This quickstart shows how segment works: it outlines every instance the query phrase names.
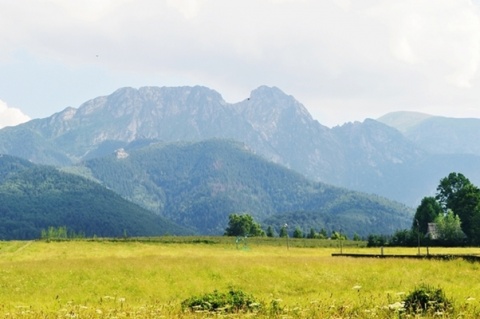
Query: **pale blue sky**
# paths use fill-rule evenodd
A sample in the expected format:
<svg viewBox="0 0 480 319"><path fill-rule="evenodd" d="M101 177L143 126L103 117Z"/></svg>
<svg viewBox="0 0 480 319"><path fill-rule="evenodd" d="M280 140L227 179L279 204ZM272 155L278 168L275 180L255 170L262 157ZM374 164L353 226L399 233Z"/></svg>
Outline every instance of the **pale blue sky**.
<svg viewBox="0 0 480 319"><path fill-rule="evenodd" d="M204 85L216 90L229 102L237 102L248 96L250 91L261 85L276 86L299 100L321 124L330 126L367 118L375 118L392 111L409 110L439 115L463 117L480 117L480 83L479 79L480 47L480 14L477 0L365 0L361 1L345 0L158 0L44 0L0 0L0 127L31 118L46 117L69 106L77 107L88 99L109 94L121 87Z"/></svg>

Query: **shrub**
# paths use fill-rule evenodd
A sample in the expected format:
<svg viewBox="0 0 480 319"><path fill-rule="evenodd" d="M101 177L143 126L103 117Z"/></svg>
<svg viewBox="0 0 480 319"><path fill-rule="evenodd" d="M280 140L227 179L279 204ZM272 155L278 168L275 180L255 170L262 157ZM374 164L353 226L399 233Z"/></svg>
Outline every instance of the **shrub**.
<svg viewBox="0 0 480 319"><path fill-rule="evenodd" d="M192 311L216 311L232 313L237 312L246 312L258 310L260 308L261 304L254 299L253 297L240 290L229 289L228 293L221 293L216 290L212 293L206 294L202 296L195 296L185 300L182 303L182 308L184 311L188 309Z"/></svg>
<svg viewBox="0 0 480 319"><path fill-rule="evenodd" d="M450 310L452 305L450 301L446 297L442 290L433 288L427 285L421 285L409 294L408 294L404 300L404 307L407 313L413 313L440 312L444 312Z"/></svg>

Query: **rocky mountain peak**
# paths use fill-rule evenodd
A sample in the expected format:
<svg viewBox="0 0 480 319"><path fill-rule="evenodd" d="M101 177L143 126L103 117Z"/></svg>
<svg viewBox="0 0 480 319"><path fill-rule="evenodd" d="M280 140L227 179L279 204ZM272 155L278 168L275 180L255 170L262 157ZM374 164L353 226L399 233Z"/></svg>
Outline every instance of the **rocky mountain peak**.
<svg viewBox="0 0 480 319"><path fill-rule="evenodd" d="M52 119L56 119L55 118L59 119L63 121L67 121L72 119L75 115L77 111L77 109L72 107L67 107L62 112L55 114L58 116L52 116Z"/></svg>
<svg viewBox="0 0 480 319"><path fill-rule="evenodd" d="M250 103L246 106L250 106L256 110L275 111L289 111L297 113L295 114L309 120L313 120L310 114L306 108L292 96L286 94L277 87L260 86L260 87L252 91L249 99L248 100Z"/></svg>
<svg viewBox="0 0 480 319"><path fill-rule="evenodd" d="M273 135L276 131L285 129L293 124L310 125L314 122L318 125L313 119L307 109L292 96L286 94L276 87L261 86L252 91L249 98L234 105L233 108L252 125L255 129L260 131L268 137Z"/></svg>

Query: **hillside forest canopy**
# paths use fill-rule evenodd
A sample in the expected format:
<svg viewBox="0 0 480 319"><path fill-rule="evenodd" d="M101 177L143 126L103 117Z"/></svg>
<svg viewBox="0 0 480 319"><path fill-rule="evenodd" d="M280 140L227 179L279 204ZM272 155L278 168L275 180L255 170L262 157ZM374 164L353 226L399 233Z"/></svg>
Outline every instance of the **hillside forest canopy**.
<svg viewBox="0 0 480 319"><path fill-rule="evenodd" d="M89 237L151 236L174 233L180 235L192 234L188 230L184 229L168 220L126 200L116 193L91 180L75 175L65 173L53 167L36 165L15 157L5 156L0 156L0 240L29 240L41 237L43 231L51 233L55 232L72 237Z"/></svg>

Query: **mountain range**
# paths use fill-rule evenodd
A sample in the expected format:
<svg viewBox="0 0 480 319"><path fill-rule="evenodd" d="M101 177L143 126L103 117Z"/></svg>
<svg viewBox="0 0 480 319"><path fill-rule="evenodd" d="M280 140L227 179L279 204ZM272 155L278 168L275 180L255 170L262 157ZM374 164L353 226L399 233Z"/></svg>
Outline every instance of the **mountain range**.
<svg viewBox="0 0 480 319"><path fill-rule="evenodd" d="M480 120L442 118L419 113L403 112L391 113L377 120L370 119L329 128L314 120L303 105L291 96L274 87L260 86L241 102L232 104L225 102L219 93L206 87L164 87L122 88L109 95L95 98L76 108L69 107L51 116L0 130L0 153L16 156L34 163L61 167L63 171L74 172L106 186L129 200L170 219L201 232L218 233L226 218L226 209L200 228L194 218L203 196L203 205L211 211L221 202L231 210L252 210L257 218L266 218L280 213L316 212L324 210L325 203L312 206L306 203L312 200L288 200L294 206L289 206L268 192L268 182L247 178L248 182L240 179L259 168L259 164L247 170L234 157L244 158L238 147L227 147L221 143L240 143L242 150L269 162L297 172L304 180L299 184L323 188L328 184L343 190L339 194L349 189L362 192L362 196L353 194L346 197L359 198L370 192L413 207L417 206L423 197L434 193L439 180L453 171L464 173L474 184L480 182L480 152L474 141L480 130ZM192 159L214 150L229 159L236 171L226 173L219 181L212 177L219 170L209 170L201 166L192 166ZM223 191L223 197L211 198L213 183ZM237 198L232 194L237 188L231 185L240 185L248 191ZM405 225L407 219L398 206L394 211L401 216L396 225ZM294 195L279 187L280 182L271 181L287 199ZM170 167L166 164L147 159L159 157L170 158ZM192 182L198 167L206 174L197 176L197 184ZM252 201L254 192L269 194ZM317 225L327 225L328 221L321 217ZM324 213L330 219L334 217L333 210ZM216 181L209 184L199 182L210 178ZM262 187L245 187L250 184L261 183ZM237 184L229 185L228 178L233 178ZM374 202L378 203L384 201L379 196Z"/></svg>
<svg viewBox="0 0 480 319"><path fill-rule="evenodd" d="M78 108L68 108L47 118L33 120L24 124L0 130L0 153L15 155L36 163L65 166L112 153L119 148L159 141L166 143L185 141L198 141L214 138L232 139L244 143L253 152L269 160L294 170L313 180L368 193L374 193L413 206L417 206L423 196L432 194L440 179L453 171L461 172L475 182L480 182L480 153L474 139L480 132L480 120L444 118L415 113L401 112L388 115L378 120L369 119L362 122L349 123L329 129L314 120L302 104L277 88L262 86L251 92L250 96L238 103L232 104L225 102L219 93L206 87L197 86L193 87L164 87L122 88L107 96L98 97L84 103Z"/></svg>

